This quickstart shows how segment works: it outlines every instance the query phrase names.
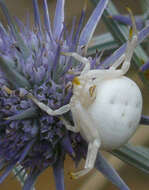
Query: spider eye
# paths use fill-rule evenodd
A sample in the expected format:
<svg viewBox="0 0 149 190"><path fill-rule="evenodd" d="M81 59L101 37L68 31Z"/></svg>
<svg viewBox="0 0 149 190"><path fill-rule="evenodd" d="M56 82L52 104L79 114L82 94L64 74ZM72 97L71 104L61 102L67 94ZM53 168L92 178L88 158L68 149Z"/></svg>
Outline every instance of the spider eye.
<svg viewBox="0 0 149 190"><path fill-rule="evenodd" d="M89 93L92 98L94 93L95 92L96 86L96 85L94 85L89 88Z"/></svg>

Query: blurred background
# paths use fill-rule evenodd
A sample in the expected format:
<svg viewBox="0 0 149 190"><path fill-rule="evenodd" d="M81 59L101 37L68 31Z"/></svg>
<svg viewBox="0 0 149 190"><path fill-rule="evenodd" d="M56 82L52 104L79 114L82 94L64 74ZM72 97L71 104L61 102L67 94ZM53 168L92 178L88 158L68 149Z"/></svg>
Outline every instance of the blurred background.
<svg viewBox="0 0 149 190"><path fill-rule="evenodd" d="M66 190L91 190L89 189L98 190L114 190L118 189L105 179L101 174L95 170L94 170L87 175L77 180L71 180L67 172L78 170L75 169L71 158L67 157L65 163L65 180ZM131 166L129 166L110 154L103 152L103 153L109 161L119 173L123 180L127 183L131 190L147 190L149 185L149 176ZM30 0L5 0L8 7L12 15L17 17L25 22L26 18L27 12L30 14L31 22L33 22L33 18L32 1ZM84 0L66 0L65 13L65 19L67 24L71 26L72 19L75 15L79 18L82 8L84 4ZM47 171L42 174L39 178L36 185L36 190L55 190L54 179L52 173L52 169L47 169ZM125 7L128 6L131 8L134 14L141 14L141 6L140 4L141 0L136 0L134 3L134 0L120 0L122 1L116 0L112 0L117 7L117 8L121 13L125 13ZM143 84L139 78L137 72L132 69L128 74L130 78L136 81L140 87L142 91L144 99L144 108L143 112L146 114L149 114L149 110L148 103L149 92ZM142 125L135 135L130 141L134 144L149 145L149 128ZM13 175L10 175L0 186L0 190L20 190L21 188L19 182L15 179ZM50 11L51 19L53 18L55 8L56 0L49 0L49 7ZM95 35L102 33L107 29L102 22L100 22ZM93 9L93 5L88 1L87 13L86 20L87 20ZM1 22L5 23L5 18L0 11L0 16ZM83 160L79 167L82 168L84 163ZM42 0L39 0L39 4L42 5ZM41 14L42 12L42 6L41 8Z"/></svg>

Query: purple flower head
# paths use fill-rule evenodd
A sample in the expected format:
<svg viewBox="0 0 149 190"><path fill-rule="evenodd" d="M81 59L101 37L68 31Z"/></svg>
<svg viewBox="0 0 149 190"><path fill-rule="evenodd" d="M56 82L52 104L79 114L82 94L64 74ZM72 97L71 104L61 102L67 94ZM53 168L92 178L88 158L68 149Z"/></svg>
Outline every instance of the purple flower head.
<svg viewBox="0 0 149 190"><path fill-rule="evenodd" d="M0 23L0 169L4 170L0 178L0 183L5 179L16 165L19 164L28 171L28 176L24 185L23 190L30 190L33 186L38 176L49 166L53 167L56 186L56 190L64 190L64 180L63 165L66 153L70 155L77 165L81 159L86 157L87 145L80 135L67 130L63 124L59 116L50 116L39 108L29 96L30 93L39 101L45 104L54 110L59 108L66 104L68 104L72 95L72 80L83 68L82 63L74 63L73 59L63 55L63 52L76 52L82 56L84 53L84 47L87 47L92 37L98 23L109 0L100 0L85 26L84 27L85 8L82 11L78 26L73 20L71 31L68 31L64 21L64 0L57 0L56 8L53 25L51 25L47 4L47 0L43 0L44 20L44 25L41 24L39 9L37 0L33 0L35 24L32 30L29 25L25 25L19 20L14 21L10 15L8 10L5 5L4 0L0 0L0 6L7 20L9 26L7 30ZM99 153L96 163L96 168L100 170L104 175L121 189L126 190L130 189L120 178L114 170ZM96 56L95 58L90 58L91 63L91 67L95 69L99 67L96 60L100 57ZM69 121L73 123L71 112L64 115Z"/></svg>

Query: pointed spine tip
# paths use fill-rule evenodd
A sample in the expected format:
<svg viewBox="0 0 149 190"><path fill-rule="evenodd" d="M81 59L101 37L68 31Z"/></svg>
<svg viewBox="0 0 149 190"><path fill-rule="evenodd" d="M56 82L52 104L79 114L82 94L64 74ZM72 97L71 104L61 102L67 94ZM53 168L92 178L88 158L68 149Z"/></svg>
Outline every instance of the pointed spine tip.
<svg viewBox="0 0 149 190"><path fill-rule="evenodd" d="M86 12L88 5L88 0L85 0L84 3L83 7L83 11Z"/></svg>

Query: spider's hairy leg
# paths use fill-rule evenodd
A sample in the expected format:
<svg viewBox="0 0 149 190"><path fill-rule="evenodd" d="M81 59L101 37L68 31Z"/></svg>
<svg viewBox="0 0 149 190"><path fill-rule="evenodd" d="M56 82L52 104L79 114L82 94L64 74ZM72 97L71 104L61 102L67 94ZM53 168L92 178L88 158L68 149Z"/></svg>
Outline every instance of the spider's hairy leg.
<svg viewBox="0 0 149 190"><path fill-rule="evenodd" d="M121 55L112 65L109 69L110 70L116 70L117 68L118 67L122 64L125 59L125 53Z"/></svg>
<svg viewBox="0 0 149 190"><path fill-rule="evenodd" d="M65 105L59 108L60 109L53 110L49 107L43 103L41 102L30 93L29 92L26 96L34 102L39 108L47 113L47 114L52 116L61 115L69 111L70 111L70 105L68 104ZM13 92L14 91L10 89L6 86L1 87L8 93L6 94L12 94Z"/></svg>
<svg viewBox="0 0 149 190"><path fill-rule="evenodd" d="M80 172L75 172L71 173L71 177L74 179L76 179L86 174L91 170L95 167L94 166L96 159L98 151L100 147L100 139L95 139L94 141L89 143L88 148L87 156L85 164L85 168L84 169L79 171Z"/></svg>
<svg viewBox="0 0 149 190"><path fill-rule="evenodd" d="M125 59L123 64L121 68L123 70L124 74L127 72L130 66L130 62L134 51L136 47L138 40L138 33L136 27L135 19L133 15L131 10L128 7L127 9L130 15L132 23L132 28L130 28L129 35L129 40L127 41L127 45L125 55Z"/></svg>
<svg viewBox="0 0 149 190"><path fill-rule="evenodd" d="M70 109L70 105L68 104L65 105L59 108L60 109L53 110L49 107L43 103L39 101L30 93L26 96L29 98L42 110L46 112L47 114L52 116L61 115L69 111Z"/></svg>
<svg viewBox="0 0 149 190"><path fill-rule="evenodd" d="M83 74L89 71L90 69L90 63L88 59L87 58L80 55L74 52L62 52L63 55L72 57L78 61L84 64L84 67L81 73L82 74Z"/></svg>

